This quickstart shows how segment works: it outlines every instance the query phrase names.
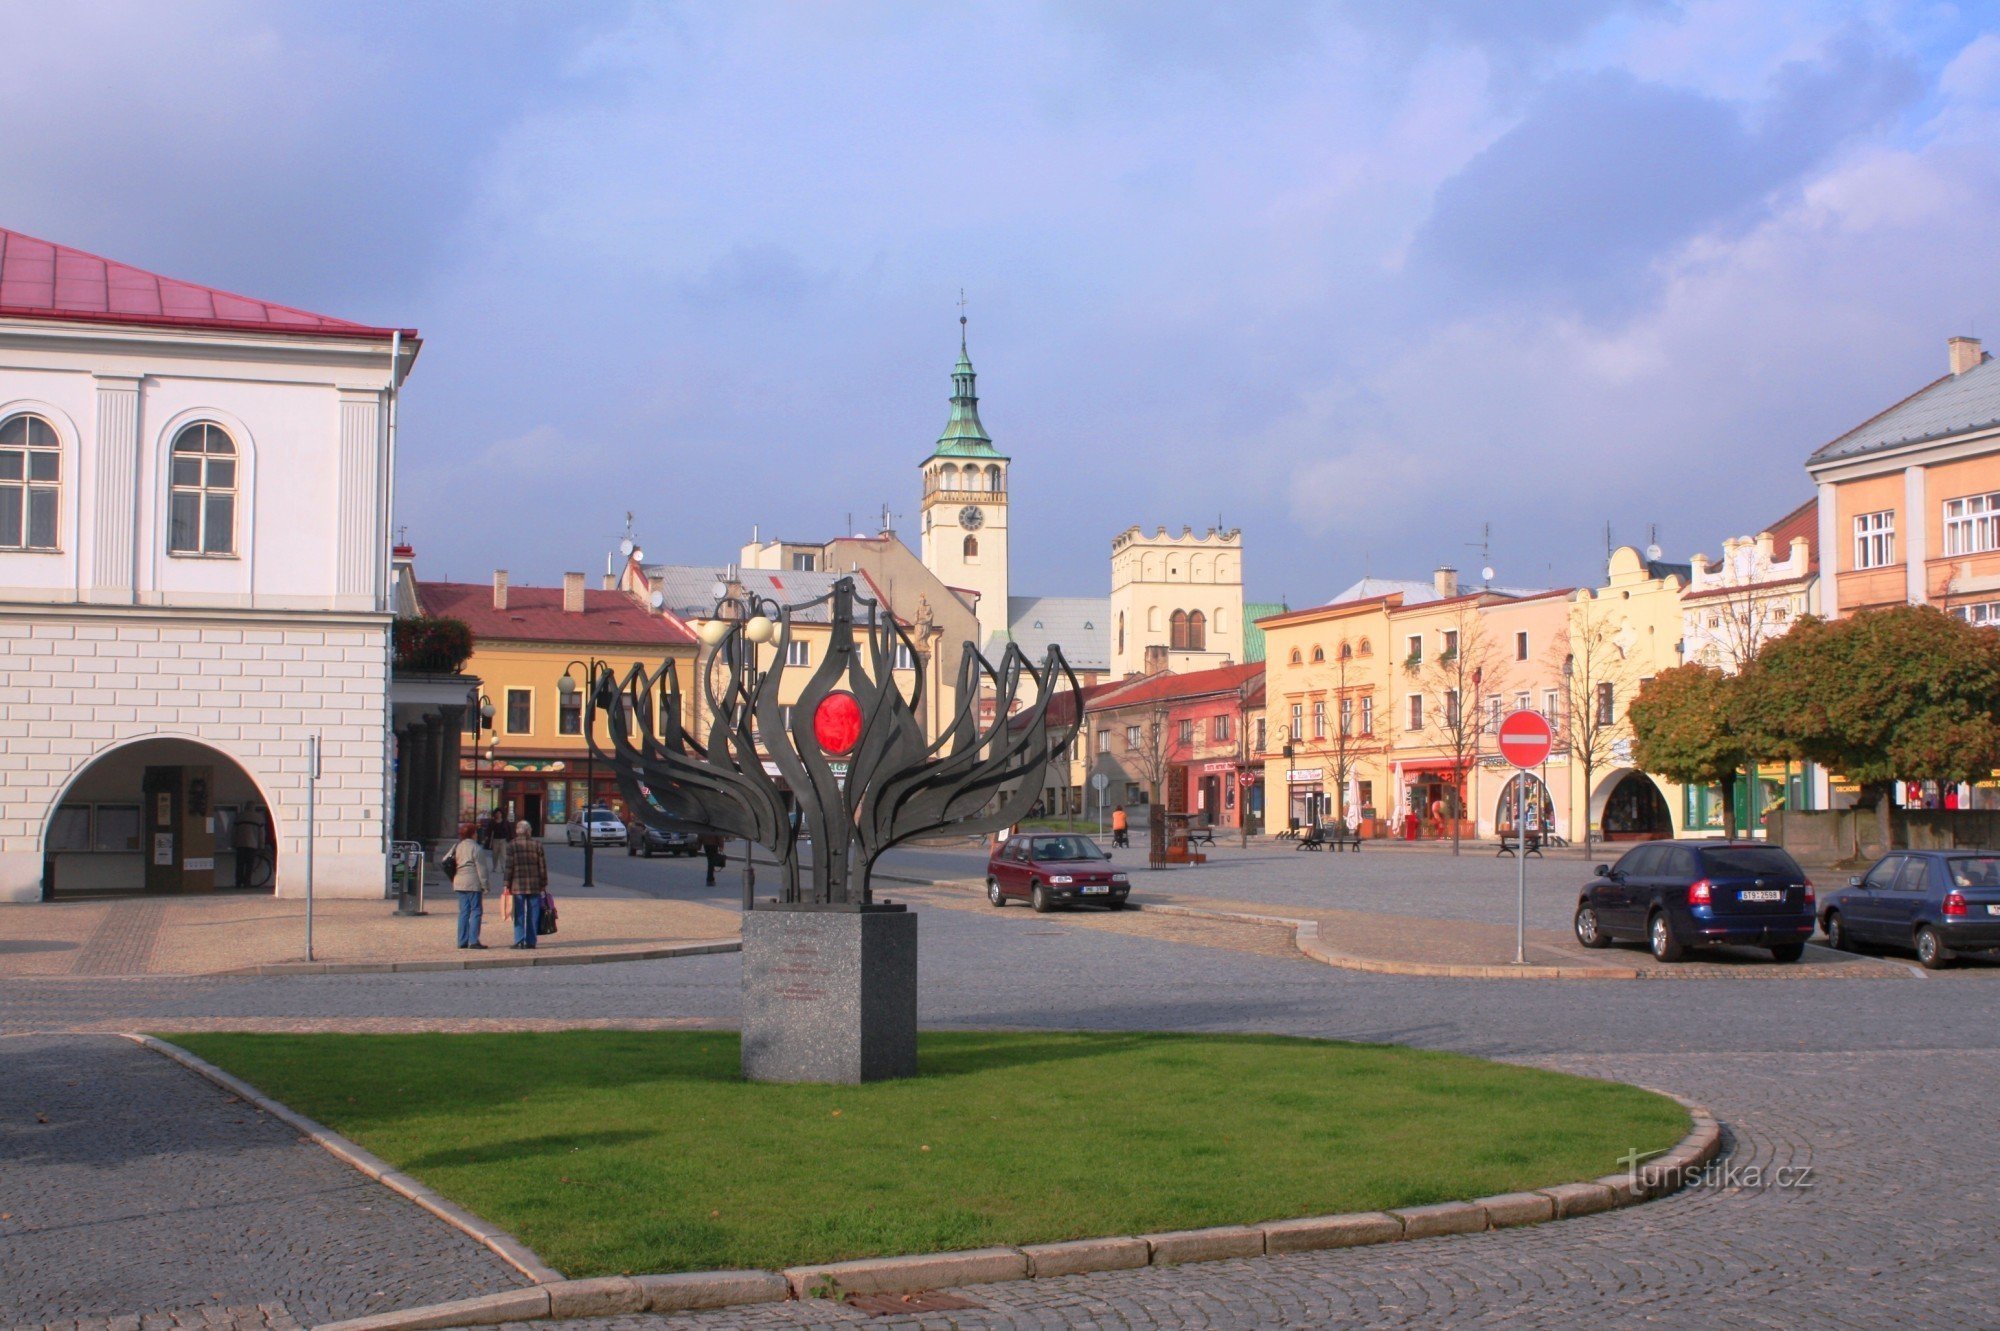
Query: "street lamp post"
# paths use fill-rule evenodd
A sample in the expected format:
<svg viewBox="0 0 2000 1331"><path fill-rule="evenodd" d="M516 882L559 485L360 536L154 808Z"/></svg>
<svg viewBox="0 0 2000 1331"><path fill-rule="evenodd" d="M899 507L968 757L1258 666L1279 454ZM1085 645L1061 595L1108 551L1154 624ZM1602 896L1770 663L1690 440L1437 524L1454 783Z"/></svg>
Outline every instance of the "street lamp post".
<svg viewBox="0 0 2000 1331"><path fill-rule="evenodd" d="M744 698L753 696L758 686L757 645L779 639L781 607L772 599L747 592L732 596L729 584L718 582L714 587L715 604L712 616L698 626L697 637L713 651L731 640L732 629L740 622L742 630L725 664L735 674ZM746 912L753 908L755 881L751 841L744 839L742 907ZM713 668L713 654L708 667Z"/></svg>
<svg viewBox="0 0 2000 1331"><path fill-rule="evenodd" d="M494 755L494 741L487 738L486 733L492 730L496 709L490 697L481 693L476 695L473 705L476 722L473 750L474 782L474 797L471 808L475 819L479 818L482 786L480 751L483 742L488 763L492 762Z"/></svg>
<svg viewBox="0 0 2000 1331"><path fill-rule="evenodd" d="M594 778L594 749L590 742L591 716L594 706L592 697L599 674L611 669L609 664L594 657L586 661L573 660L567 664L556 685L565 702L575 694L578 685L571 672L580 669L584 672L586 693L580 704L580 728L585 741L586 783L583 806L579 813L582 821L584 853L582 887L594 888L594 834L588 814L595 801Z"/></svg>

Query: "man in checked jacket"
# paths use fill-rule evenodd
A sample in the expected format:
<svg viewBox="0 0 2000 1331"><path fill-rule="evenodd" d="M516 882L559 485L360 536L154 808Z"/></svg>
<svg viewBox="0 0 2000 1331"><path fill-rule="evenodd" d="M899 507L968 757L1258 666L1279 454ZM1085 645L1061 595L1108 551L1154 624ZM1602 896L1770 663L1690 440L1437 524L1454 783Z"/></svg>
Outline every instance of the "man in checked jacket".
<svg viewBox="0 0 2000 1331"><path fill-rule="evenodd" d="M514 948L532 950L536 948L541 913L549 880L544 846L533 836L531 824L524 820L516 823L514 839L507 844L505 859L505 888L511 895L515 926Z"/></svg>

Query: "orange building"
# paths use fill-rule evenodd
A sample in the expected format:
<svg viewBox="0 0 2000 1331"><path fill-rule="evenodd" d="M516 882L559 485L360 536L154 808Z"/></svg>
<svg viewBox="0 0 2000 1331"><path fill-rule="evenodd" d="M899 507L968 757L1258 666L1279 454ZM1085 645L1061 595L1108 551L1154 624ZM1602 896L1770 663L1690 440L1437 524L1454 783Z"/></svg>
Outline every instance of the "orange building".
<svg viewBox="0 0 2000 1331"><path fill-rule="evenodd" d="M1820 609L1830 617L1901 603L1935 605L1976 624L2000 624L2000 368L1973 337L1950 338L1947 374L1816 451L1805 464L1818 489Z"/></svg>

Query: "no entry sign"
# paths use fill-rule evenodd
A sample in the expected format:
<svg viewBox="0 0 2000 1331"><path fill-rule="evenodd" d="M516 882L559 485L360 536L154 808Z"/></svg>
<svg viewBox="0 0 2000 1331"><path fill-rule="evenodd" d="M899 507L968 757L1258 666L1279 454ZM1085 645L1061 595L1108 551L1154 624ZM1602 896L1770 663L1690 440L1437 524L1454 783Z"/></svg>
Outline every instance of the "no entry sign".
<svg viewBox="0 0 2000 1331"><path fill-rule="evenodd" d="M1501 755L1514 766L1525 769L1540 765L1548 757L1552 744L1552 729L1547 719L1537 712L1520 709L1503 718L1498 733L1498 745Z"/></svg>

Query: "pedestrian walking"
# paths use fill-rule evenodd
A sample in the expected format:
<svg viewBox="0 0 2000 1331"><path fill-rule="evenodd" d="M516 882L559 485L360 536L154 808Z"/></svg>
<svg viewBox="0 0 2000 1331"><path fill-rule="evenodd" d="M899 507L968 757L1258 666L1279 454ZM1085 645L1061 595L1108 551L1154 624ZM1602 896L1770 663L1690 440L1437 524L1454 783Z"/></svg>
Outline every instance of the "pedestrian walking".
<svg viewBox="0 0 2000 1331"><path fill-rule="evenodd" d="M549 879L544 847L534 838L531 823L523 820L516 823L513 840L507 843L505 851L505 883L511 906L511 914L515 927L514 949L534 950L540 926L541 911Z"/></svg>
<svg viewBox="0 0 2000 1331"><path fill-rule="evenodd" d="M1125 806L1121 805L1113 810L1111 818L1114 847L1129 848L1129 817Z"/></svg>
<svg viewBox="0 0 2000 1331"><path fill-rule="evenodd" d="M701 847L706 866L706 885L715 886L717 870L726 866L726 855L723 838L719 835L711 833L702 835Z"/></svg>
<svg viewBox="0 0 2000 1331"><path fill-rule="evenodd" d="M466 823L460 828L460 839L447 858L452 887L458 903L457 922L457 948L485 950L480 938L483 921L483 899L490 883L492 859L478 838L478 824Z"/></svg>

